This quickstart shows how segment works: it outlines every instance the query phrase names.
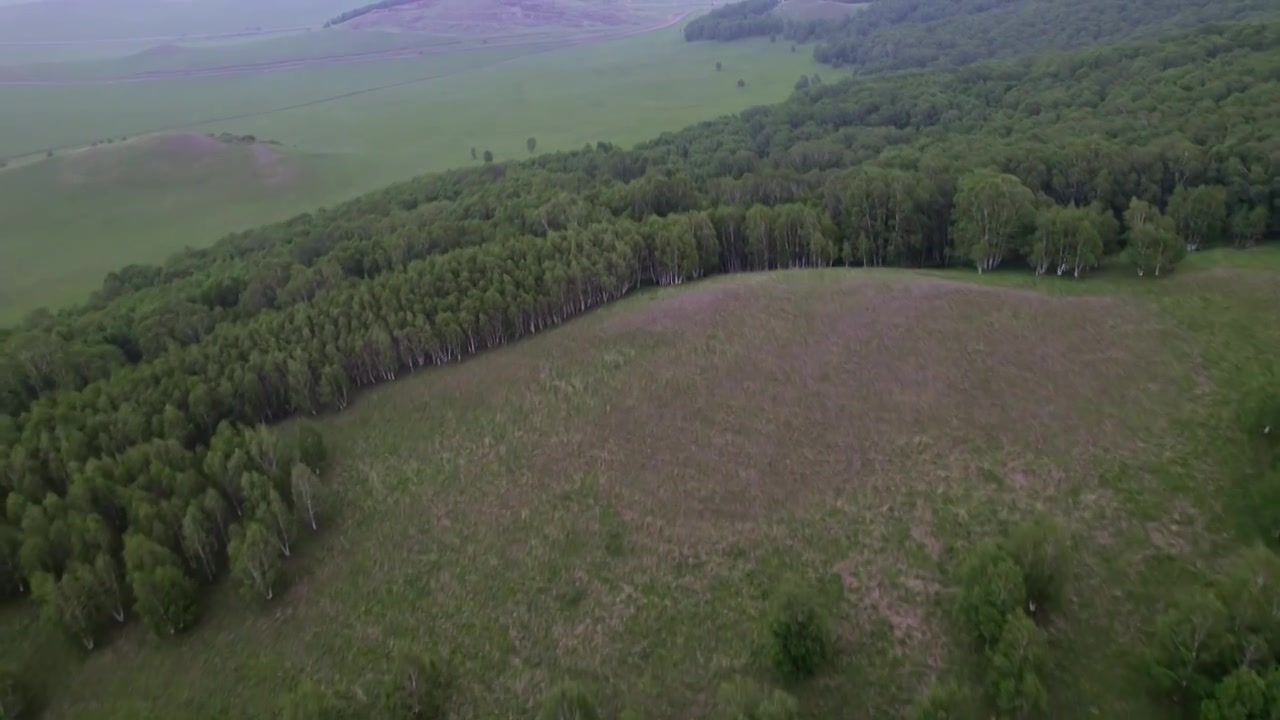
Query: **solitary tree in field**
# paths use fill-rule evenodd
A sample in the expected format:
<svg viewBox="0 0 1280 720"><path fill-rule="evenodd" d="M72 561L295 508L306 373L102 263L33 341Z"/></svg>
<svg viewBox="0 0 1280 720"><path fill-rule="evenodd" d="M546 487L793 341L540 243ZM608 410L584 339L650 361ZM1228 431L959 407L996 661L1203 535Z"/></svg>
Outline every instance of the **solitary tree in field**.
<svg viewBox="0 0 1280 720"><path fill-rule="evenodd" d="M535 137L531 137L527 139L526 145L528 150L530 154L534 153L537 145L537 141Z"/></svg>
<svg viewBox="0 0 1280 720"><path fill-rule="evenodd" d="M744 80L740 78L737 82L737 87L740 88L744 88L746 84Z"/></svg>
<svg viewBox="0 0 1280 720"><path fill-rule="evenodd" d="M796 53L797 52L797 48L796 44L792 44L790 48L790 49L792 53Z"/></svg>
<svg viewBox="0 0 1280 720"><path fill-rule="evenodd" d="M478 155L477 156L477 151L475 147L470 148L470 155L472 160L476 160Z"/></svg>
<svg viewBox="0 0 1280 720"><path fill-rule="evenodd" d="M721 72L723 68L722 63L718 60L715 64L715 68L717 72Z"/></svg>
<svg viewBox="0 0 1280 720"><path fill-rule="evenodd" d="M483 159L484 163L488 164L493 162L494 158L493 153L489 150L485 150L483 154Z"/></svg>

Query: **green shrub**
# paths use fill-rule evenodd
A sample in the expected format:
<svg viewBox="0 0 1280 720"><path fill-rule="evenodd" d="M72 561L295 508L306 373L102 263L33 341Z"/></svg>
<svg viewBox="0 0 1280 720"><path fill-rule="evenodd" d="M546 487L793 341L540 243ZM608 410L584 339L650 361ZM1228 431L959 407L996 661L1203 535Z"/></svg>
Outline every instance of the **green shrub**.
<svg viewBox="0 0 1280 720"><path fill-rule="evenodd" d="M1229 675L1215 687L1213 694L1201 704L1200 720L1272 720L1280 715L1280 668L1273 667L1265 676L1249 668L1241 668Z"/></svg>
<svg viewBox="0 0 1280 720"><path fill-rule="evenodd" d="M1001 716L1007 718L1026 718L1046 711L1048 702L1047 695L1041 679L1047 653L1047 641L1042 630L1024 613L1014 612L1009 614L999 639L991 654L990 684L993 701Z"/></svg>
<svg viewBox="0 0 1280 720"><path fill-rule="evenodd" d="M1005 544L1007 551L1022 571L1027 603L1026 609L1032 616L1041 617L1045 613L1061 605L1068 560L1068 539L1061 526L1053 518L1041 517L1017 527L1011 532Z"/></svg>
<svg viewBox="0 0 1280 720"><path fill-rule="evenodd" d="M352 720L371 716L370 708L364 706L353 699L343 698L324 690L309 682L303 682L283 698L279 718L283 720Z"/></svg>
<svg viewBox="0 0 1280 720"><path fill-rule="evenodd" d="M539 720L597 720L601 717L593 699L585 689L574 683L564 683L553 688L544 699L538 716Z"/></svg>
<svg viewBox="0 0 1280 720"><path fill-rule="evenodd" d="M786 584L774 600L768 614L765 631L767 656L770 667L784 680L795 681L813 676L832 656L834 644L831 624L820 603L816 592L793 584Z"/></svg>
<svg viewBox="0 0 1280 720"><path fill-rule="evenodd" d="M9 670L0 669L0 720L21 720L30 716L33 712L31 696L27 688L17 673Z"/></svg>
<svg viewBox="0 0 1280 720"><path fill-rule="evenodd" d="M1181 595L1172 607L1158 618L1150 651L1150 665L1153 676L1160 688L1181 699L1198 702L1212 691L1217 681L1233 668L1228 630L1229 614L1226 608L1214 594L1205 589Z"/></svg>
<svg viewBox="0 0 1280 720"><path fill-rule="evenodd" d="M911 716L916 720L959 720L970 716L972 698L969 692L954 682L944 682L933 685L921 699Z"/></svg>
<svg viewBox="0 0 1280 720"><path fill-rule="evenodd" d="M1280 558L1273 551L1261 546L1254 546L1237 553L1227 572L1216 583L1217 594L1227 612L1226 638L1232 658L1239 666L1251 665L1261 660L1280 658L1280 607L1276 600L1280 595Z"/></svg>
<svg viewBox="0 0 1280 720"><path fill-rule="evenodd" d="M1026 606L1027 595L1022 572L1015 560L1002 548L989 542L976 548L963 562L960 569L960 589L957 606L960 624L970 636L985 649L993 647L1000 638L1008 616L1012 613L1021 613Z"/></svg>
<svg viewBox="0 0 1280 720"><path fill-rule="evenodd" d="M449 717L449 708L454 684L452 675L446 663L436 656L407 655L400 660L386 693L384 706L390 717L420 720L443 720Z"/></svg>
<svg viewBox="0 0 1280 720"><path fill-rule="evenodd" d="M716 720L796 720L799 716L799 703L793 696L781 690L768 688L747 680L738 680L721 686L718 696Z"/></svg>

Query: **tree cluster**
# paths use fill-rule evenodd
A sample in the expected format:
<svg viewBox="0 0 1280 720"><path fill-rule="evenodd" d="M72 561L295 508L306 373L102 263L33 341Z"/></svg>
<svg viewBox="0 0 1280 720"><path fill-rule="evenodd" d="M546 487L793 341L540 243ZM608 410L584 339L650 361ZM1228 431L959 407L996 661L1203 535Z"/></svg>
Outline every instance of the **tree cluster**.
<svg viewBox="0 0 1280 720"><path fill-rule="evenodd" d="M814 59L827 64L853 67L863 73L934 67L958 67L989 59L1040 54L1048 50L1076 48L1128 40L1140 36L1153 36L1181 28L1274 15L1278 9L1266 0L1230 0L1208 3L1197 0L1081 0L1070 3L1046 0L881 0L837 23L788 27L788 35L798 40L820 39Z"/></svg>
<svg viewBox="0 0 1280 720"><path fill-rule="evenodd" d="M1224 572L1209 587L1183 591L1157 619L1149 657L1151 672L1158 688L1183 705L1199 706L1204 720L1250 720L1274 717L1280 710L1280 602L1280 560L1272 550L1258 546L1239 553Z"/></svg>
<svg viewBox="0 0 1280 720"><path fill-rule="evenodd" d="M13 595L29 590L46 620L91 651L110 624L126 622L129 607L157 635L175 635L193 624L198 616L200 583L211 583L227 568L246 588L269 599L278 578L281 558L289 556L300 518L314 529L318 482L315 470L323 460L323 442L313 430L300 432L298 443L288 443L264 427L250 428L223 421L205 444L187 445L192 433L188 423L171 412L166 420L171 424L148 439L111 446L110 432L95 441L73 426L42 435L46 441L74 443L61 449L62 476L43 476L31 468L41 460L25 456L21 444L12 463L0 537L0 590ZM108 442L109 451L96 454L93 447Z"/></svg>
<svg viewBox="0 0 1280 720"><path fill-rule="evenodd" d="M1022 718L1040 715L1048 708L1048 696L1043 681L1048 659L1048 639L1037 623L1060 605L1066 569L1067 543L1057 525L1047 518L1015 528L1004 542L981 544L966 557L960 568L960 584L955 609L960 626L984 654L988 674L987 696L1001 717ZM945 706L968 702L967 695L949 691L925 697L921 713L945 716Z"/></svg>
<svg viewBox="0 0 1280 720"><path fill-rule="evenodd" d="M342 13L332 18L325 22L323 27L327 28L339 25L361 16L380 10L387 9L416 2L418 0L380 0L380 1L364 5Z"/></svg>
<svg viewBox="0 0 1280 720"><path fill-rule="evenodd" d="M710 40L717 41L730 41L748 37L775 36L785 30L784 20L773 13L780 0L741 0L716 8L709 13L693 20L685 26L684 34L686 41Z"/></svg>

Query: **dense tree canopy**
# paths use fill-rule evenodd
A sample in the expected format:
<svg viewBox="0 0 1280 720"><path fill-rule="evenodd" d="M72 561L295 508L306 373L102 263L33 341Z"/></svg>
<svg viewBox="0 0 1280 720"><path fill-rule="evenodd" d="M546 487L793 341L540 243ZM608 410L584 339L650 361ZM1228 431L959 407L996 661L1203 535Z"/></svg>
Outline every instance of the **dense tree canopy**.
<svg viewBox="0 0 1280 720"><path fill-rule="evenodd" d="M50 618L87 646L131 598L135 616L164 636L193 622L199 583L229 570L252 597L269 598L300 528L323 525L318 469L323 449L296 447L259 426L295 414L341 410L358 388L475 354L552 326L647 284L676 285L714 273L840 264L1017 267L1078 278L1121 249L1139 274L1164 276L1190 248L1255 242L1276 235L1280 186L1280 22L1210 28L1161 44L1138 44L855 82L811 84L788 101L689 127L626 151L607 145L428 176L175 256L163 266L131 266L111 275L90 304L57 313L38 312L0 338L0 593L34 592Z"/></svg>
<svg viewBox="0 0 1280 720"><path fill-rule="evenodd" d="M687 41L705 40L728 41L747 37L775 35L784 32L785 24L781 18L773 14L773 10L779 5L779 0L742 0L714 9L709 13L692 21L685 26L684 34Z"/></svg>

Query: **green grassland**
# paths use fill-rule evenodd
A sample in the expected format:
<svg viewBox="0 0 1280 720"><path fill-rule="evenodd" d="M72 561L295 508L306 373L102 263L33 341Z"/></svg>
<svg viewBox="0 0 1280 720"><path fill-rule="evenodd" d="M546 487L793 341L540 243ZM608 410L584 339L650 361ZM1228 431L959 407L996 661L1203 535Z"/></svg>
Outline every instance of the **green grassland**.
<svg viewBox="0 0 1280 720"><path fill-rule="evenodd" d="M135 625L86 660L32 620L30 605L2 611L0 633L7 656L41 670L50 718L271 718L283 689L304 679L357 691L371 686L391 655L408 650L450 652L460 673L457 718L523 717L550 684L571 677L592 689L610 714L631 707L646 717L705 718L720 682L757 671L754 633L771 589L786 575L837 580L844 589L836 666L795 691L810 717L900 717L934 677L966 677L975 666L948 613L957 556L1033 513L1052 514L1070 530L1072 558L1066 605L1050 624L1052 718L1172 718L1172 707L1147 693L1140 653L1155 616L1179 588L1210 574L1247 533L1228 499L1247 455L1237 409L1273 364L1280 328L1269 318L1280 297L1280 253L1270 250L1197 254L1173 277L1151 282L1117 268L1080 282L998 273L875 271L833 269L732 276L642 294L514 346L373 390L346 412L320 421L334 460L321 532L290 565L291 587L267 608L245 608L224 582L200 626L178 642L147 639Z"/></svg>
<svg viewBox="0 0 1280 720"><path fill-rule="evenodd" d="M402 178L470 163L470 148L491 150L499 162L527 157L526 139L536 136L539 152L569 149L605 139L625 146L689 124L785 97L801 73L835 74L807 56L764 40L720 45L684 43L678 27L608 42L567 47L487 47L394 61L319 66L287 71L158 82L67 86L0 86L0 104L17 112L0 114L0 157L21 157L0 173L0 216L6 219L0 251L0 322L11 322L35 307L76 302L95 289L105 273L132 262L161 261L173 250L210 243L223 234L326 205ZM70 188L58 179L77 158L58 158L99 139L177 131L248 134L280 142L301 168L288 187L246 196L243 167L231 163L194 183L136 170L165 165L165 158L120 154L118 174L137 179L122 186L109 176ZM50 161L42 156L49 147L64 148ZM119 151L115 145L94 149L104 154ZM258 57L274 51L257 46Z"/></svg>

